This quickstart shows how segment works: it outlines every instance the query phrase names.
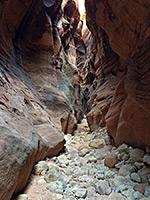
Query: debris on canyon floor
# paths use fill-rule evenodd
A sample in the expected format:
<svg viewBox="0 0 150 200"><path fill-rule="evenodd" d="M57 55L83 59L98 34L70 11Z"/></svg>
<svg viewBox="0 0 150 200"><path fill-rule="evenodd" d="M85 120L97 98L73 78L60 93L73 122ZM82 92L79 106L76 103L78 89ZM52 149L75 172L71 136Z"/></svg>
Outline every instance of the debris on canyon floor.
<svg viewBox="0 0 150 200"><path fill-rule="evenodd" d="M140 199L143 200L150 200L150 155L142 149L135 149L130 146L123 144L117 148L111 144L111 140L107 134L106 128L102 128L94 132L90 132L85 120L84 123L78 125L78 129L74 135L65 135L66 142L65 151L57 157L49 158L43 161L38 162L33 168L33 172L30 178L28 186L24 192L26 194L18 195L17 200L75 200L79 199L92 200L125 200L123 199L132 200Z"/></svg>

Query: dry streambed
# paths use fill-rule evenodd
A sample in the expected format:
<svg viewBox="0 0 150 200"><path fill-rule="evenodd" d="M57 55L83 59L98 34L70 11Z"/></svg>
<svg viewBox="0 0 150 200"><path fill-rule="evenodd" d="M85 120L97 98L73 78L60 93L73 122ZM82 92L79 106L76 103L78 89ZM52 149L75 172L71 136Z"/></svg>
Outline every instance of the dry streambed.
<svg viewBox="0 0 150 200"><path fill-rule="evenodd" d="M150 199L150 156L147 148L147 152L140 149L135 149L125 144L123 144L117 148L111 145L110 139L107 135L106 128L100 129L96 132L90 132L86 123L79 125L78 130L74 136L70 135L65 136L66 141L65 152L58 156L59 157L48 158L44 161L38 162L34 167L33 172L30 178L28 186L24 192L24 194L20 194L17 198L17 200L73 200L77 199L96 200L125 200L123 199L132 200L138 199L145 200Z"/></svg>

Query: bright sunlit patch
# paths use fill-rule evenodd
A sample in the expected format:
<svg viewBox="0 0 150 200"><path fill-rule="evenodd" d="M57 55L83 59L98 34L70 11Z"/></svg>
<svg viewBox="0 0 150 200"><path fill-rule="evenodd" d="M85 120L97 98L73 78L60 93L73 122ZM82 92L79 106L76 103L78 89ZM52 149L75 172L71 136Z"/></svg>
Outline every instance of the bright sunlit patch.
<svg viewBox="0 0 150 200"><path fill-rule="evenodd" d="M85 0L78 0L79 10L81 18L83 21L85 18L85 7L84 3L85 5Z"/></svg>
<svg viewBox="0 0 150 200"><path fill-rule="evenodd" d="M80 14L80 18L83 22L83 26L82 30L83 32L86 28L86 15L85 4L85 0L77 0L77 2Z"/></svg>

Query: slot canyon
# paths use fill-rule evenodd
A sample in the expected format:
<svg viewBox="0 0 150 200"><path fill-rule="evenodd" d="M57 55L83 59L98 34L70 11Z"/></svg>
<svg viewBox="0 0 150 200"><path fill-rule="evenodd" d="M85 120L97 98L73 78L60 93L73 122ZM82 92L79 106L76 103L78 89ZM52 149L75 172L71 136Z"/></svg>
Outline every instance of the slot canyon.
<svg viewBox="0 0 150 200"><path fill-rule="evenodd" d="M150 0L144 0L25 0L0 0L0 200L106 200L150 200L150 195L150 70Z"/></svg>

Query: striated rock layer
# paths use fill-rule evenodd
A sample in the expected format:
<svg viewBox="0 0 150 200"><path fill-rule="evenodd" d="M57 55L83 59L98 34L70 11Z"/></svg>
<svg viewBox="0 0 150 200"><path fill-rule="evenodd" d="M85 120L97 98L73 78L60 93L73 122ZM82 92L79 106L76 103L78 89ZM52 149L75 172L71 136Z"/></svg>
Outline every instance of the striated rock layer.
<svg viewBox="0 0 150 200"><path fill-rule="evenodd" d="M90 0L86 0L87 22L89 28L93 34L94 38L92 54L93 58L90 59L89 73L93 74L93 83L87 82L86 87L89 93L89 97L88 105L90 105L88 112L88 121L92 130L100 126L106 125L108 130L108 134L113 137L114 142L117 146L124 142L137 147L145 148L146 146L150 146L150 109L149 105L150 91L150 74L149 70L150 66L150 4L149 0L139 0L135 1L131 0L127 2L118 0L110 1L112 0L100 0L94 1Z"/></svg>
<svg viewBox="0 0 150 200"><path fill-rule="evenodd" d="M34 0L7 0L9 1L2 0L0 3L0 200L9 200L13 194L17 193L23 189L26 184L34 163L48 156L57 155L65 143L63 133L72 133L76 129L77 123L83 116L81 106L79 101L80 97L80 87L78 81L78 72L66 49L69 42L75 33L80 19L78 10L74 1L64 1L63 5L61 0L43 0L38 1ZM76 51L72 59L76 60Z"/></svg>

